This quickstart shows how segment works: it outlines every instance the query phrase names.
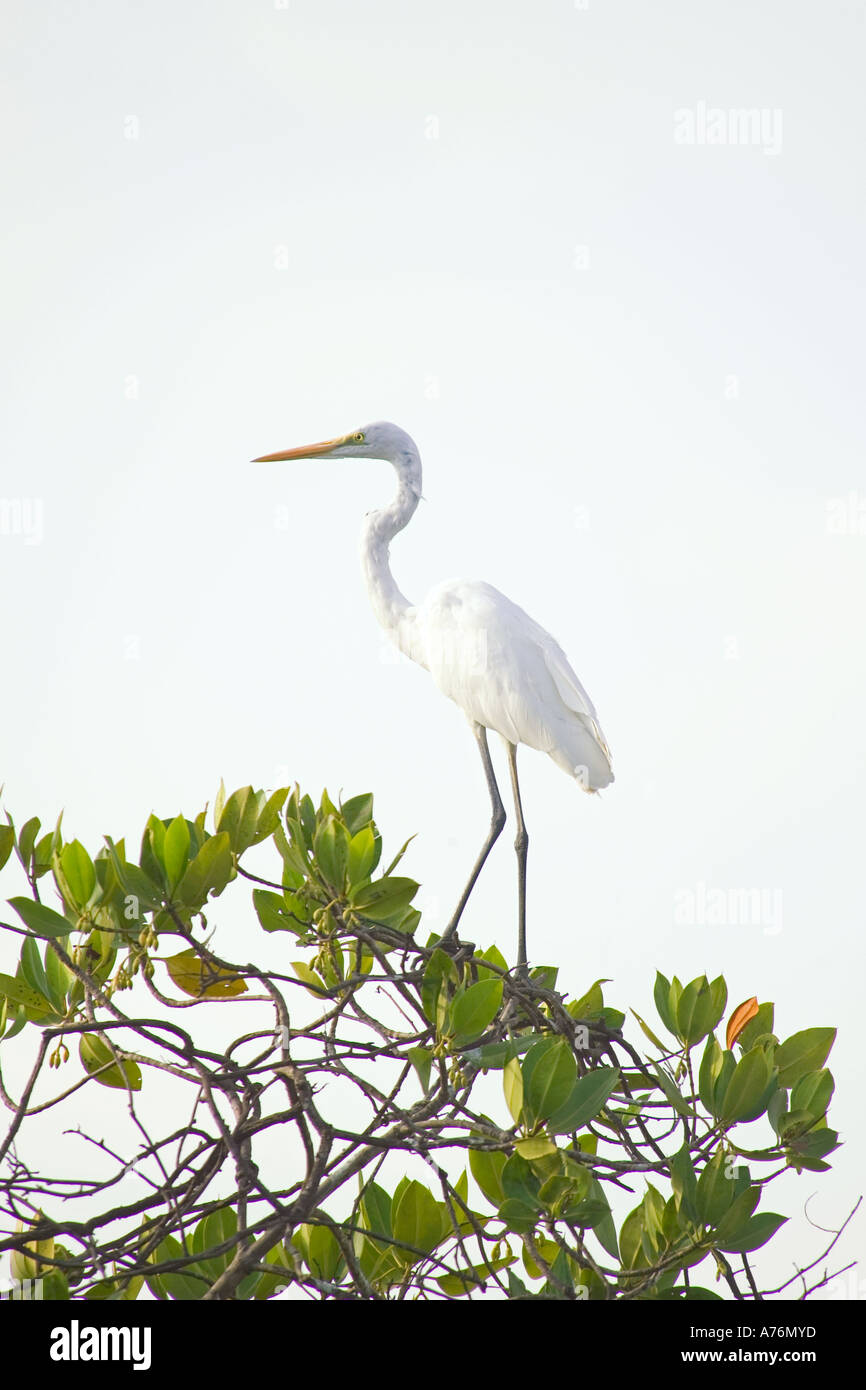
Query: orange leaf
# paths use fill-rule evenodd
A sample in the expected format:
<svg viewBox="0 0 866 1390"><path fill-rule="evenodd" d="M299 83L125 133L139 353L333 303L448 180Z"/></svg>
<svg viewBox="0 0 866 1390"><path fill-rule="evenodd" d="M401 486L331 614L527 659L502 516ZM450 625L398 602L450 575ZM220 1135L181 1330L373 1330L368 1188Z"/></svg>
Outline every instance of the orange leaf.
<svg viewBox="0 0 866 1390"><path fill-rule="evenodd" d="M756 995L737 1006L731 1015L728 1023L726 1035L726 1045L728 1050L732 1049L734 1043L748 1023L757 1016L759 1009L758 1001Z"/></svg>

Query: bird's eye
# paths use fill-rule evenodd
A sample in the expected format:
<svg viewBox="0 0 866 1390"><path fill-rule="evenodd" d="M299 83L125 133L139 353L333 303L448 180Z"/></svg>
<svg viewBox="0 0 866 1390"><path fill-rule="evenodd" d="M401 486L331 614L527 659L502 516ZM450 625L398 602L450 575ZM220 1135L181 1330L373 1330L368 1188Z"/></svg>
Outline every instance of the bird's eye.
<svg viewBox="0 0 866 1390"><path fill-rule="evenodd" d="M353 442L360 444L364 442L364 436L363 432L356 432L353 436Z"/></svg>

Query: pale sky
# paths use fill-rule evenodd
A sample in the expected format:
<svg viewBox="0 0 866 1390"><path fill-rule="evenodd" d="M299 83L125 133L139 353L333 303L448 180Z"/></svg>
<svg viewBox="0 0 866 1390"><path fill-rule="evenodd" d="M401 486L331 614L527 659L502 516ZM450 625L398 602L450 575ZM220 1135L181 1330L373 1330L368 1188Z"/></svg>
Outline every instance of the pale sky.
<svg viewBox="0 0 866 1390"><path fill-rule="evenodd" d="M490 580L556 635L594 701L613 750L616 784L591 799L539 753L519 757L529 833L529 958L561 965L560 985L575 996L603 975L611 1004L650 1014L653 973L726 975L732 1006L753 994L776 1001L777 1032L835 1023L833 1126L844 1134L830 1174L785 1177L772 1204L792 1216L763 1267L784 1277L823 1247L801 1214L835 1228L861 1191L864 871L866 485L862 470L864 3L747 2L442 0L434 6L320 0L58 4L6 3L3 56L5 432L0 490L0 578L4 600L1 780L16 823L35 813L97 850L104 832L136 842L149 812L196 814L220 782L373 794L389 846L417 832L404 869L420 880L428 927L443 927L488 826L481 764L462 714L386 644L366 603L356 555L361 515L390 497L391 470L376 461L251 465L250 458L390 418L419 443L426 501L392 549L394 575L410 599L454 574ZM467 935L515 951L516 881L511 826L492 855L466 917ZM863 1220L839 1247L841 1265L863 1248ZM4 897L21 890L8 869ZM0 969L15 957L0 940Z"/></svg>

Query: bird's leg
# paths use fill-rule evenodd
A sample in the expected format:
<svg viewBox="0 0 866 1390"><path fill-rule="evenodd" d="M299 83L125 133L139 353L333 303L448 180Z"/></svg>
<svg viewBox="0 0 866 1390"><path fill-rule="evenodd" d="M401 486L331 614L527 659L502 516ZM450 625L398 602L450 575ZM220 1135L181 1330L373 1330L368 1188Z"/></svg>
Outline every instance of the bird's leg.
<svg viewBox="0 0 866 1390"><path fill-rule="evenodd" d="M515 842L518 866L518 887L519 901L518 970L524 972L527 964L526 939L526 874L528 843L528 835L523 816L517 771L517 748L513 743L506 741L517 823L517 831Z"/></svg>
<svg viewBox="0 0 866 1390"><path fill-rule="evenodd" d="M490 850L503 829L506 819L506 814L498 788L490 755L485 727L473 721L473 730L481 755L491 802L492 816L489 830L466 886L453 915L441 939L443 943L450 939L454 934L461 916Z"/></svg>

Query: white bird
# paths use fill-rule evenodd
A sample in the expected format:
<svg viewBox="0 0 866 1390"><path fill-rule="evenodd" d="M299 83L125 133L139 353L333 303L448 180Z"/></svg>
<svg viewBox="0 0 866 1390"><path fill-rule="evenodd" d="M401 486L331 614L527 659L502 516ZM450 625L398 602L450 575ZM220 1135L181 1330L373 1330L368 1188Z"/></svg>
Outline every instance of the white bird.
<svg viewBox="0 0 866 1390"><path fill-rule="evenodd" d="M588 792L595 792L613 782L610 751L591 700L555 639L495 587L481 581L451 579L433 588L421 606L410 603L394 581L389 564L389 542L408 524L421 498L422 472L419 451L409 435L393 423L375 422L340 438L262 456L256 463L315 458L371 458L391 462L397 476L397 493L388 507L366 514L361 537L361 562L374 615L400 650L428 671L439 689L463 710L471 724L482 758L492 809L490 827L467 884L441 941L454 937L462 913L487 856L505 824L506 816L491 760L485 731L499 732L506 744L516 812L519 901L518 966L526 966L526 865L528 842L517 775L516 752L518 742L546 753Z"/></svg>

